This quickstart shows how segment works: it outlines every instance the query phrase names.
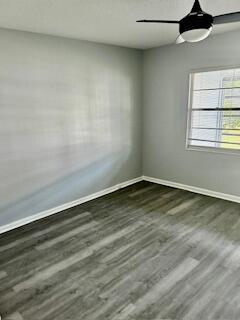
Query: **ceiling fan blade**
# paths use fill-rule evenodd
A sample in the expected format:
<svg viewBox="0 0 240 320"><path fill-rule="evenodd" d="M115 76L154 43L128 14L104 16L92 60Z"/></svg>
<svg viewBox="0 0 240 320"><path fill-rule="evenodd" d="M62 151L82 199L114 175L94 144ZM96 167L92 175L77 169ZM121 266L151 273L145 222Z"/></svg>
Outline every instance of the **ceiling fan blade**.
<svg viewBox="0 0 240 320"><path fill-rule="evenodd" d="M146 23L162 23L175 24L179 24L179 21L171 20L138 20L135 22Z"/></svg>
<svg viewBox="0 0 240 320"><path fill-rule="evenodd" d="M185 42L185 41L181 35L180 34L176 40L176 44L180 44Z"/></svg>
<svg viewBox="0 0 240 320"><path fill-rule="evenodd" d="M229 23L236 22L240 22L240 12L232 12L234 13L230 13L216 16L212 19L214 19L214 22L212 23L217 24Z"/></svg>

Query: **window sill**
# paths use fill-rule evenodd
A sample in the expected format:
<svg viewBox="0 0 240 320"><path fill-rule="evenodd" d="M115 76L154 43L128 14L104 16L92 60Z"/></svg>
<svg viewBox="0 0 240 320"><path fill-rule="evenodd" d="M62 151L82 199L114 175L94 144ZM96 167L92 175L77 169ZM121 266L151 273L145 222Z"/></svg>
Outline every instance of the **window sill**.
<svg viewBox="0 0 240 320"><path fill-rule="evenodd" d="M227 149L214 147L210 147L194 146L188 146L184 149L187 151L193 151L202 152L215 153L220 154L231 155L240 156L240 150L232 149Z"/></svg>

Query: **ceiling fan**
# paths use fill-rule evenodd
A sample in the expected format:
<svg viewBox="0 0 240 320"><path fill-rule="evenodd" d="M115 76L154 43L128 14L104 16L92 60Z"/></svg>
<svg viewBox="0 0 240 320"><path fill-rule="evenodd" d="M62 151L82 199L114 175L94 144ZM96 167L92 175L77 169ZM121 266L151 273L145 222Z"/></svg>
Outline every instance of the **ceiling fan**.
<svg viewBox="0 0 240 320"><path fill-rule="evenodd" d="M160 23L179 24L179 30L180 34L176 41L177 44L185 42L198 42L208 37L212 30L214 24L221 24L235 22L240 22L240 11L216 16L213 16L203 11L199 2L199 0L195 0L194 4L190 13L179 21L175 20L139 20L136 22L151 23Z"/></svg>

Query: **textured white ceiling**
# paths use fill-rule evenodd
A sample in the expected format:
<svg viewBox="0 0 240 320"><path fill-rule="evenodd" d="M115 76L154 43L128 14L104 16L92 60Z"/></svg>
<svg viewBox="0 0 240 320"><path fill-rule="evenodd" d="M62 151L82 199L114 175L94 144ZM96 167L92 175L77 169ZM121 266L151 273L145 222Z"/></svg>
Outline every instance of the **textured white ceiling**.
<svg viewBox="0 0 240 320"><path fill-rule="evenodd" d="M165 24L137 24L135 21L142 18L151 19L180 19L189 12L193 4L193 0L0 0L0 27L34 32L61 36L105 43L143 49L173 43L178 35L178 26ZM236 11L240 11L240 0L200 0L204 10L215 15ZM226 25L214 27L214 33L218 33L236 29L240 29L240 22Z"/></svg>

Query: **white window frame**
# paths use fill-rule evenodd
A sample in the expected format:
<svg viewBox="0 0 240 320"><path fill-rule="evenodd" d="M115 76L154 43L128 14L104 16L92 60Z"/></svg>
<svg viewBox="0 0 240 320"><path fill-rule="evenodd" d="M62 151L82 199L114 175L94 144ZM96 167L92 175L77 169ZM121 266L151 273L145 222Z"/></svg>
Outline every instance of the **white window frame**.
<svg viewBox="0 0 240 320"><path fill-rule="evenodd" d="M195 146L189 145L188 141L191 128L192 109L193 95L193 82L194 74L197 73L201 73L214 71L218 71L232 69L239 69L240 65L233 65L235 66L230 65L232 66L218 67L195 69L191 70L189 74L189 85L188 98L187 119L186 139L185 140L185 150L190 151L195 151L226 154L235 155L240 155L240 150L228 148L211 147L199 146Z"/></svg>

